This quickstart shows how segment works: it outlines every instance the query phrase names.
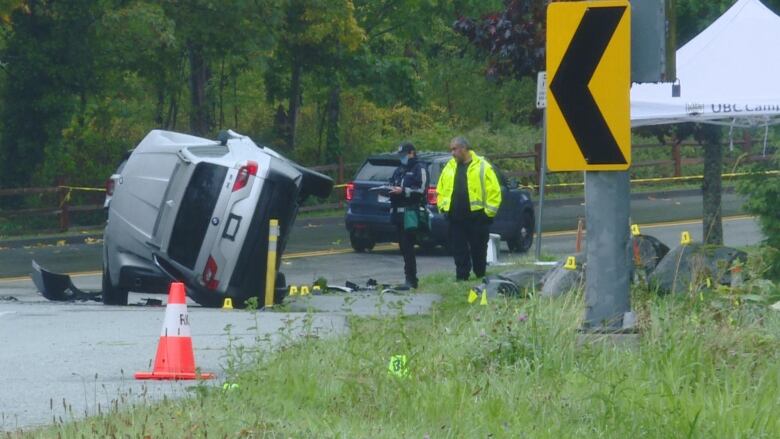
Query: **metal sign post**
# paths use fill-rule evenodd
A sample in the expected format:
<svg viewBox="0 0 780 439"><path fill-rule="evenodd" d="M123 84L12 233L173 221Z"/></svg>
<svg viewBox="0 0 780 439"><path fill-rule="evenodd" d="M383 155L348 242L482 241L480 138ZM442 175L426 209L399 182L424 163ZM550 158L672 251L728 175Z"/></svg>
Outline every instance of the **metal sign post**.
<svg viewBox="0 0 780 439"><path fill-rule="evenodd" d="M538 72L537 81L537 99L536 104L537 108L543 110L543 117L542 122L543 130L542 135L540 164L538 216L536 226L536 236L535 259L538 263L540 261L541 253L543 212L544 202L547 161L547 148L546 141L547 123L546 80L546 71Z"/></svg>

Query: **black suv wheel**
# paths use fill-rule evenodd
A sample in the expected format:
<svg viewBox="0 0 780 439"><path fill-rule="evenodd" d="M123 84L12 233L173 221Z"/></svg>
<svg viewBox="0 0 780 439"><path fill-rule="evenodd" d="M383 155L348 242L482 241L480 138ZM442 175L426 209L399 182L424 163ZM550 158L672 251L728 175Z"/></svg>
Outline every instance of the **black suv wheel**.
<svg viewBox="0 0 780 439"><path fill-rule="evenodd" d="M516 234L511 239L507 240L508 247L511 252L518 253L523 253L528 251L533 243L534 227L534 217L532 212L525 210L521 216L521 220Z"/></svg>
<svg viewBox="0 0 780 439"><path fill-rule="evenodd" d="M358 233L353 229L350 233L350 243L352 247L356 252L360 253L371 250L375 247L375 242L370 236L366 234Z"/></svg>

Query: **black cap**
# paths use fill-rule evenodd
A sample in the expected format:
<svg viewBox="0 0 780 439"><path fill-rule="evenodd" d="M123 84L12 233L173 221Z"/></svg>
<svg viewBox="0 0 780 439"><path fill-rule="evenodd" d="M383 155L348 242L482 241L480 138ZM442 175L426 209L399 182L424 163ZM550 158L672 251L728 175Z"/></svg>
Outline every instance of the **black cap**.
<svg viewBox="0 0 780 439"><path fill-rule="evenodd" d="M407 154L412 151L416 151L416 149L414 145L410 142L409 141L405 141L400 144L396 152L398 154Z"/></svg>

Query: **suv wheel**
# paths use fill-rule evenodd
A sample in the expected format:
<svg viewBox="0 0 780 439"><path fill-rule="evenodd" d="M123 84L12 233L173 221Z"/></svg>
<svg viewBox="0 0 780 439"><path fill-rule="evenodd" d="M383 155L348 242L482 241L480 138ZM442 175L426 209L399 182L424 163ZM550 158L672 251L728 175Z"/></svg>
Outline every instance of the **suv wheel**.
<svg viewBox="0 0 780 439"><path fill-rule="evenodd" d="M356 252L360 253L374 249L375 243L374 241L369 235L357 234L354 230L350 232L350 243L352 247Z"/></svg>
<svg viewBox="0 0 780 439"><path fill-rule="evenodd" d="M534 232L534 218L532 212L525 210L521 216L521 220L516 234L511 239L507 240L508 247L511 252L520 253L528 252L533 242Z"/></svg>
<svg viewBox="0 0 780 439"><path fill-rule="evenodd" d="M114 287L111 281L108 266L104 264L102 279L102 300L105 305L128 305L128 290L116 287Z"/></svg>

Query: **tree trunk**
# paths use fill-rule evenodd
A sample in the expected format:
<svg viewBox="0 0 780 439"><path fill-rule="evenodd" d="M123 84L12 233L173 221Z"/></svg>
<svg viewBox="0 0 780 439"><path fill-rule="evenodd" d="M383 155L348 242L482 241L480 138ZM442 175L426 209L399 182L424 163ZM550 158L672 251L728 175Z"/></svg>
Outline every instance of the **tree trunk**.
<svg viewBox="0 0 780 439"><path fill-rule="evenodd" d="M157 128L165 128L165 119L164 115L165 109L165 91L163 86L157 85L157 102L155 110L155 124Z"/></svg>
<svg viewBox="0 0 780 439"><path fill-rule="evenodd" d="M322 144L324 134L327 115L327 105L328 101L327 100L323 106L318 104L317 109L317 118L318 122L317 131L317 157L319 161L325 162L323 151L323 142Z"/></svg>
<svg viewBox="0 0 780 439"><path fill-rule="evenodd" d="M703 231L704 243L710 244L723 245L723 239L721 203L722 179L722 170L723 152L720 143L712 140L708 140L703 143L704 149L704 178L702 187L703 207Z"/></svg>
<svg viewBox="0 0 780 439"><path fill-rule="evenodd" d="M193 134L201 136L205 136L209 134L210 130L209 109L206 89L209 78L209 70L203 55L203 50L202 46L190 43L188 47L190 66L190 86L191 98L190 121L190 129Z"/></svg>
<svg viewBox="0 0 780 439"><path fill-rule="evenodd" d="M219 119L218 128L221 130L224 126L225 121L224 112L224 89L226 84L225 67L225 58L223 57L220 63L218 102Z"/></svg>
<svg viewBox="0 0 780 439"><path fill-rule="evenodd" d="M287 148L290 153L294 150L296 141L296 134L297 120L301 103L302 85L302 64L293 58L292 65L291 85L290 89L289 106L287 125Z"/></svg>
<svg viewBox="0 0 780 439"><path fill-rule="evenodd" d="M326 136L325 161L328 163L335 162L342 154L339 137L340 96L340 86L336 85L331 88L326 109L327 117L327 132Z"/></svg>

